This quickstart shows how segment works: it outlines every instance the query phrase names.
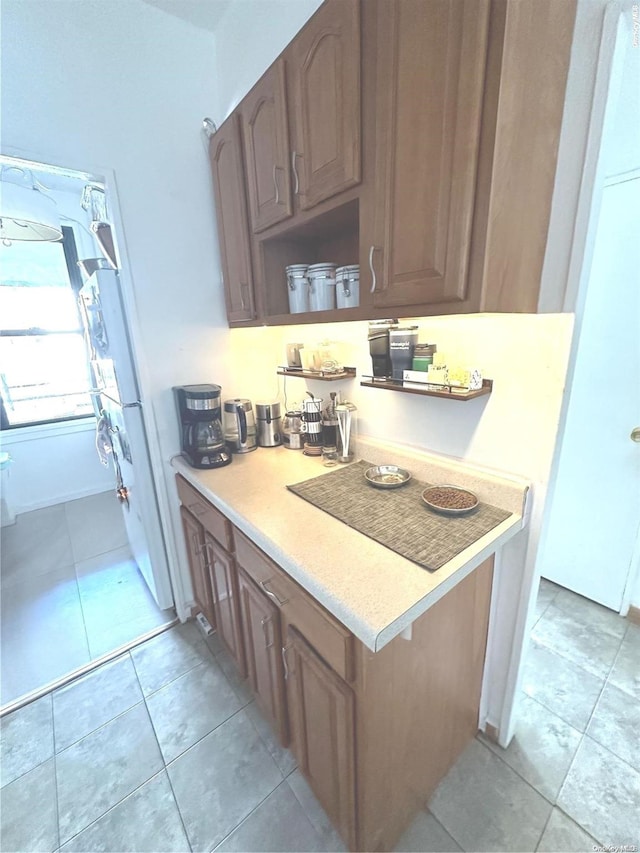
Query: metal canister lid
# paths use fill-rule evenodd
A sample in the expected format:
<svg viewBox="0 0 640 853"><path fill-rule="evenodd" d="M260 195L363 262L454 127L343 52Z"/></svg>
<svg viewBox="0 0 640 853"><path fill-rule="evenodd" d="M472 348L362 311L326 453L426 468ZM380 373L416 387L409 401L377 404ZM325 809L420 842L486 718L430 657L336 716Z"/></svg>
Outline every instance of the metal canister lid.
<svg viewBox="0 0 640 853"><path fill-rule="evenodd" d="M330 263L319 263L308 266L308 272L309 274L321 272L332 271L336 270L336 264Z"/></svg>
<svg viewBox="0 0 640 853"><path fill-rule="evenodd" d="M246 398L235 398L224 401L224 411L229 412L235 412L239 407L247 412L252 410L252 405L250 400Z"/></svg>
<svg viewBox="0 0 640 853"><path fill-rule="evenodd" d="M255 402L255 409L256 417L261 420L274 420L281 417L281 405L279 401L267 402Z"/></svg>

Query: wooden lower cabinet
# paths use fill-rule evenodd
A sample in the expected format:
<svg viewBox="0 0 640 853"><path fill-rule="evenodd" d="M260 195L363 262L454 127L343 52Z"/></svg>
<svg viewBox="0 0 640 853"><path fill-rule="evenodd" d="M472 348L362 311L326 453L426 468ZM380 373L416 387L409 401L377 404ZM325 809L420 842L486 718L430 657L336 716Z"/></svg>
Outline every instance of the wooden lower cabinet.
<svg viewBox="0 0 640 853"><path fill-rule="evenodd" d="M215 620L212 595L207 565L203 555L204 547L204 529L197 519L182 505L180 509L190 574L192 585L195 608L205 616L212 627L215 627Z"/></svg>
<svg viewBox="0 0 640 853"><path fill-rule="evenodd" d="M355 797L355 698L352 690L320 657L310 644L293 628L289 628L283 654L287 659L288 703L292 734L292 748L300 769L309 782L320 802L344 840L352 850L357 849Z"/></svg>
<svg viewBox="0 0 640 853"><path fill-rule="evenodd" d="M290 744L300 769L350 851L390 851L477 732L493 573L493 556L483 562L410 626L410 630L395 638L374 654L240 531L229 528L229 552L182 507L182 517L194 575L205 550L217 631L244 678L246 673L257 702L283 745ZM194 593L203 612L206 605L206 588L194 582Z"/></svg>
<svg viewBox="0 0 640 853"><path fill-rule="evenodd" d="M273 727L282 745L288 746L288 736L280 618L278 609L239 567L238 578L241 616L248 678L257 703Z"/></svg>
<svg viewBox="0 0 640 853"><path fill-rule="evenodd" d="M212 591L216 625L219 636L234 660L237 668L242 676L246 676L245 656L240 617L237 573L233 557L223 549L210 534L205 533L205 545Z"/></svg>

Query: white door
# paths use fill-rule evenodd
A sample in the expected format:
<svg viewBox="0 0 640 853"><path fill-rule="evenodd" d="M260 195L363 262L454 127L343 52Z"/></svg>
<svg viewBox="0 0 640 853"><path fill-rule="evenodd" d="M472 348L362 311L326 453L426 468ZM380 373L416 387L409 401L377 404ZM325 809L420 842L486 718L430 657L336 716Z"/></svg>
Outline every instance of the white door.
<svg viewBox="0 0 640 853"><path fill-rule="evenodd" d="M640 218L640 172L609 178L604 187L571 393L545 547L541 562L542 576L619 612L629 575L640 522L640 445L629 438L632 429L640 425L640 242L637 235Z"/></svg>

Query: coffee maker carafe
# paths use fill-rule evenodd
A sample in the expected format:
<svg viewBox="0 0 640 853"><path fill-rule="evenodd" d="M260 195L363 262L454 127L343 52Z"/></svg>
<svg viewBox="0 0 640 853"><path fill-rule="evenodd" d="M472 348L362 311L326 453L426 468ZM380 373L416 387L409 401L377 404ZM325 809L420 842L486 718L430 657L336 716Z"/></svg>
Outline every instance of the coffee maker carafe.
<svg viewBox="0 0 640 853"><path fill-rule="evenodd" d="M245 453L256 449L257 445L255 418L251 401L243 397L224 401L224 435L227 443L233 453Z"/></svg>
<svg viewBox="0 0 640 853"><path fill-rule="evenodd" d="M213 384L202 384L200 385L177 386L173 389L177 405L181 429L181 439L182 453L192 467L206 469L225 466L232 461L231 453L225 442L222 429L220 403L221 387Z"/></svg>

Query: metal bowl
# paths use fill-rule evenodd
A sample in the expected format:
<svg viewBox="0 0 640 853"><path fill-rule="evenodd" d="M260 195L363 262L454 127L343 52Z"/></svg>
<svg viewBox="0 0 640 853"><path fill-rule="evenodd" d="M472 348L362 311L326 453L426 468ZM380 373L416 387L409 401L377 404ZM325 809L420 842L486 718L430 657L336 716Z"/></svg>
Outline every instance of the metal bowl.
<svg viewBox="0 0 640 853"><path fill-rule="evenodd" d="M476 509L479 503L478 497L470 491L450 484L443 484L429 487L422 492L422 500L429 508L436 512L446 515L457 516L466 514ZM444 490L442 489L451 490L451 492L462 493L473 498L474 503L468 507L458 508L441 506L431 502L428 496L436 490Z"/></svg>
<svg viewBox="0 0 640 853"><path fill-rule="evenodd" d="M384 489L392 489L401 487L411 480L411 473L407 470L394 465L381 465L368 468L364 473L365 478L373 487Z"/></svg>

